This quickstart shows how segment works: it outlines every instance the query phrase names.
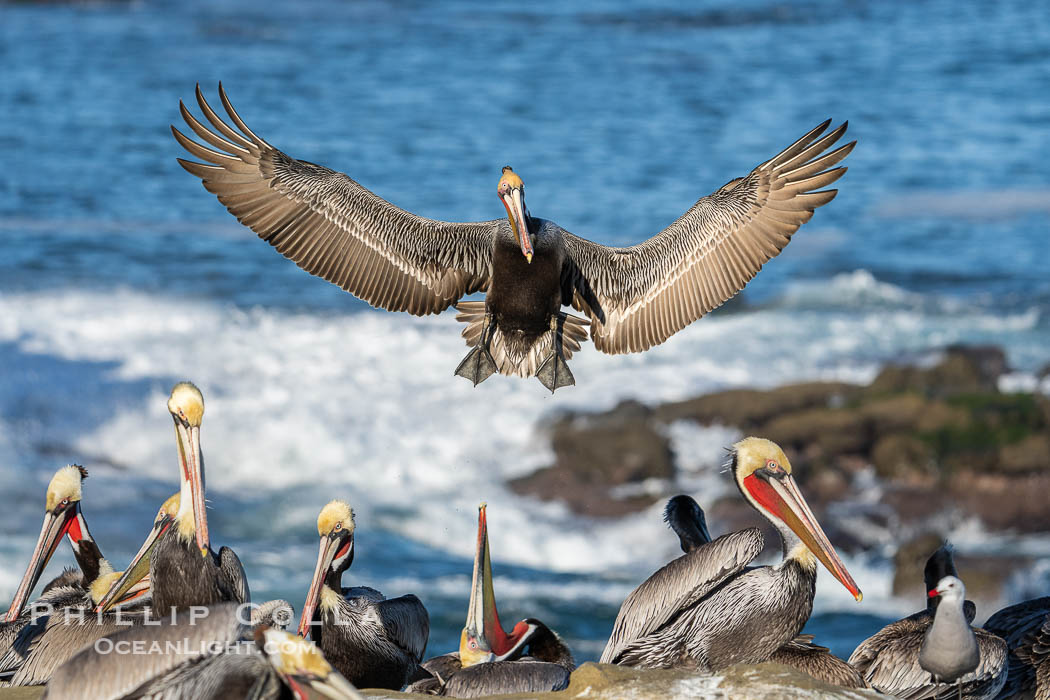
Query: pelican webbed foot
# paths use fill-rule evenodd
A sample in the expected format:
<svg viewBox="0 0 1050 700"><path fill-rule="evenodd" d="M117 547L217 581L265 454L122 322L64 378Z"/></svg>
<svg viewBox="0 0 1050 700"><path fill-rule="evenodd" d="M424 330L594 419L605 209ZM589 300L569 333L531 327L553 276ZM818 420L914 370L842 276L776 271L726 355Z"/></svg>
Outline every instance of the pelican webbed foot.
<svg viewBox="0 0 1050 700"><path fill-rule="evenodd" d="M560 387L575 385L574 377L569 369L562 350L563 336L562 330L565 320L565 314L557 314L551 317L551 331L553 335L553 351L539 367L535 375L544 386L553 393Z"/></svg>
<svg viewBox="0 0 1050 700"><path fill-rule="evenodd" d="M491 337L492 321L491 317L487 313L479 342L467 355L456 368L455 375L463 377L471 381L475 387L497 371L497 366L489 350L489 342Z"/></svg>
<svg viewBox="0 0 1050 700"><path fill-rule="evenodd" d="M574 377L565 361L559 353L555 352L550 355L539 368L535 376L548 389L553 393L557 389L566 386L573 386L575 383Z"/></svg>

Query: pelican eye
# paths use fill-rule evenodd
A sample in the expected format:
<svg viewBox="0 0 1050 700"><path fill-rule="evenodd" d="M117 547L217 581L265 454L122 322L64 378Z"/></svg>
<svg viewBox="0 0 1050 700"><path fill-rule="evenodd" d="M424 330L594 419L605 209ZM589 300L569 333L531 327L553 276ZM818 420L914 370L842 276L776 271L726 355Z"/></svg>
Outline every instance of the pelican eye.
<svg viewBox="0 0 1050 700"><path fill-rule="evenodd" d="M779 471L780 467L776 461L771 459L766 462L766 468L773 471Z"/></svg>
<svg viewBox="0 0 1050 700"><path fill-rule="evenodd" d="M341 530L343 526L344 525L340 522L337 522L335 525L334 529L337 531Z"/></svg>

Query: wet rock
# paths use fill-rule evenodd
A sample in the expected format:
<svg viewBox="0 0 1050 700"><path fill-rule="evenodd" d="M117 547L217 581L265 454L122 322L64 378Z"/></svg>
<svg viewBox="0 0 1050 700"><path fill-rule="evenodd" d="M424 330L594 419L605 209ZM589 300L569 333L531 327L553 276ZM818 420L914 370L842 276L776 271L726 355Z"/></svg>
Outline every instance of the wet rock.
<svg viewBox="0 0 1050 700"><path fill-rule="evenodd" d="M565 417L552 424L549 429L552 448L555 454L555 464L527 476L510 481L510 488L520 494L535 496L547 500L563 500L576 512L594 516L616 516L644 508L652 504L660 496L647 494L644 488L632 489L616 488L628 485L642 485L648 480L670 481L674 475L674 463L669 441L661 428L650 421L652 410L637 402L625 402L609 413L597 415Z"/></svg>
<svg viewBox="0 0 1050 700"><path fill-rule="evenodd" d="M962 393L995 392L999 376L1007 370L1005 355L1000 348L993 346L950 346L945 351L944 357L933 367L898 366L892 365L883 369L868 389L870 394L887 394L903 392L916 392L931 397L944 397Z"/></svg>
<svg viewBox="0 0 1050 700"><path fill-rule="evenodd" d="M568 689L554 693L537 693L497 696L505 700L523 700L527 698L587 698L591 700L649 700L711 698L746 698L750 700L781 700L785 698L880 698L874 691L849 690L824 683L787 666L770 663L736 666L711 674L681 669L669 670L634 669L605 664L585 663L572 673ZM368 691L367 696L396 698L415 697L432 697L389 692Z"/></svg>
<svg viewBox="0 0 1050 700"><path fill-rule="evenodd" d="M893 558L894 574L892 586L892 595L916 601L916 611L925 607L926 593L924 582L924 568L928 559L945 541L944 534L935 532L924 532L901 545Z"/></svg>
<svg viewBox="0 0 1050 700"><path fill-rule="evenodd" d="M860 393L860 387L840 382L812 382L766 390L755 390L741 389L713 393L685 401L666 404L655 409L655 418L666 423L687 419L704 425L717 424L736 426L746 431L755 429L776 417L801 410L839 406L844 404Z"/></svg>
<svg viewBox="0 0 1050 700"><path fill-rule="evenodd" d="M879 438L875 443L871 453L871 459L877 474L884 479L900 480L913 485L928 485L936 480L937 472L934 454L929 445L913 435L902 433L895 433Z"/></svg>

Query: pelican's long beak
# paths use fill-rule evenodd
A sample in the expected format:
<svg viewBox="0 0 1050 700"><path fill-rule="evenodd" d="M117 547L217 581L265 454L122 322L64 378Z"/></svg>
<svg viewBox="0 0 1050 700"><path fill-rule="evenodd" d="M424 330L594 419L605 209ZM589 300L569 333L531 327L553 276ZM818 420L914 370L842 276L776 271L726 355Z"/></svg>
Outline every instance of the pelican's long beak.
<svg viewBox="0 0 1050 700"><path fill-rule="evenodd" d="M148 588L144 589L142 585L148 586L151 554L160 538L174 522L174 518L164 514L156 520L149 535L119 579L113 583L109 590L97 604L94 612L106 612L118 604L126 602L142 595Z"/></svg>
<svg viewBox="0 0 1050 700"><path fill-rule="evenodd" d="M210 545L205 504L205 488L203 460L200 447L200 425L188 425L175 418L175 426L181 471L183 490L190 489L189 499L193 509L194 524L197 546L205 556L209 550ZM183 493L183 499L187 499L187 494Z"/></svg>
<svg viewBox="0 0 1050 700"><path fill-rule="evenodd" d="M298 632L301 637L305 638L309 632L313 617L319 603L321 591L327 574L334 560L347 555L353 546L353 536L339 535L333 534L321 537L319 548L319 553L314 573L302 612Z"/></svg>
<svg viewBox="0 0 1050 700"><path fill-rule="evenodd" d="M862 594L828 539L798 488L796 482L790 474L784 474L777 477L759 478L755 473L745 479L749 490L762 506L785 523L832 574L845 586L858 602L862 600Z"/></svg>
<svg viewBox="0 0 1050 700"><path fill-rule="evenodd" d="M17 590L14 598L5 618L5 622L12 622L19 616L47 564L57 548L63 536L68 533L73 543L83 538L82 532L86 531L80 511L80 502L74 502L58 513L46 511L40 534L30 562Z"/></svg>
<svg viewBox="0 0 1050 700"><path fill-rule="evenodd" d="M527 228L527 220L525 212L523 191L521 187L510 187L501 197L508 214L509 219L516 238L527 261L531 263L534 252Z"/></svg>
<svg viewBox="0 0 1050 700"><path fill-rule="evenodd" d="M506 634L500 622L494 595L487 531L486 504L479 506L478 533L472 581L472 588L466 623L461 635L460 658L463 667L508 658L522 647L529 628L525 623L518 623L510 635Z"/></svg>

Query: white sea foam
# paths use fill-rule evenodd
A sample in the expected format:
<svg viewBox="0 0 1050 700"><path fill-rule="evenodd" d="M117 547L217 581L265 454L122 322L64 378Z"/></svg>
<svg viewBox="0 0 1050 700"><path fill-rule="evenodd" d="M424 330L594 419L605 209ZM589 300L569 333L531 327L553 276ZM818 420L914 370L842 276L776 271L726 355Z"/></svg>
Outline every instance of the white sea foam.
<svg viewBox="0 0 1050 700"><path fill-rule="evenodd" d="M284 496L267 502L266 526L278 542L283 533L311 533L319 507L333 496L351 500L361 523L467 559L473 555L477 503L489 502L490 539L499 559L546 570L593 573L634 580L676 555L676 541L660 520L661 504L622 519L593 519L576 516L560 503L541 503L512 494L504 482L552 461L540 420L556 410L604 410L629 397L656 403L726 387L770 386L801 379L869 380L886 359L970 338L971 330L993 321L976 311L938 313L917 308L908 293L886 286L863 272L836 278L823 293L834 298L851 289L892 302L861 314L781 306L733 314L717 314L684 330L661 346L641 355L605 356L588 344L571 362L578 384L551 397L537 381L494 377L475 389L451 373L466 351L451 314L421 319L386 313L299 313L258 308L247 311L202 300L167 298L133 291L9 293L0 299L0 340L10 352L101 364L86 410L101 418L66 436L89 463L99 461L93 484L123 478L100 462L104 457L155 484L174 487L176 476L166 395L174 380L191 379L203 389L207 407L202 437L212 498L259 501L276 492ZM704 506L731 488L727 476L719 472L723 448L740 437L735 429L675 424L669 432L683 472L675 489L695 492ZM1038 313L1026 312L995 321L999 343L1027 346ZM0 484L13 478L24 458L3 439L14 427L0 420L0 452L12 458L0 466ZM68 387L44 372L32 389L43 401L62 402ZM869 600L879 600L887 572L860 563L861 581ZM828 604L821 601L838 583L822 583L817 607L851 601L842 589ZM121 497L98 486L91 497L115 504ZM0 596L13 590L14 582L0 578ZM22 562L33 544L28 540L16 551ZM251 571L251 551L241 553Z"/></svg>

